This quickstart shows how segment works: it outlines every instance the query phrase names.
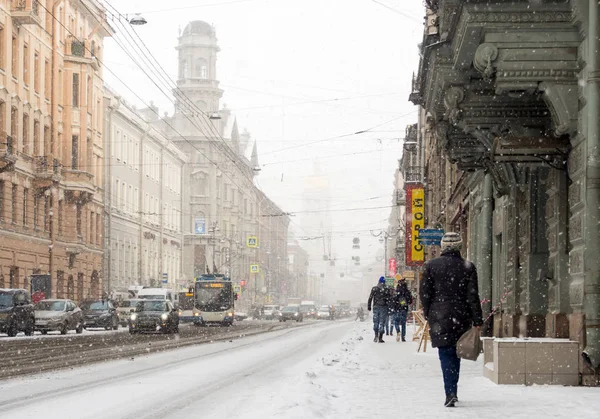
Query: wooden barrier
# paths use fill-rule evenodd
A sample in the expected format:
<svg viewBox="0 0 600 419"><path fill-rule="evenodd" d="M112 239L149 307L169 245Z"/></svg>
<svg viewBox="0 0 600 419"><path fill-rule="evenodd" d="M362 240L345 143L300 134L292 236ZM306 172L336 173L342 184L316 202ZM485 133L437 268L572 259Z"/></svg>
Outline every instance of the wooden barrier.
<svg viewBox="0 0 600 419"><path fill-rule="evenodd" d="M422 346L423 348L423 352L426 352L427 343L430 338L429 327L428 322L421 311L413 311L413 316L417 323L418 328L416 332L413 336L413 341L418 341L419 343L417 352L420 352Z"/></svg>

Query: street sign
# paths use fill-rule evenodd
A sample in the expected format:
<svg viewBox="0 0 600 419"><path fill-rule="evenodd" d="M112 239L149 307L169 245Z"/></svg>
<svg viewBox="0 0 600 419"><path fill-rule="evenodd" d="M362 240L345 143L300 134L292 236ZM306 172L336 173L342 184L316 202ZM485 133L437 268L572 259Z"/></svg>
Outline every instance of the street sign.
<svg viewBox="0 0 600 419"><path fill-rule="evenodd" d="M250 272L254 274L260 273L259 272L259 265L257 264L254 264L250 265Z"/></svg>
<svg viewBox="0 0 600 419"><path fill-rule="evenodd" d="M252 248L257 248L258 246L258 238L255 236L249 236L247 239L247 247Z"/></svg>
<svg viewBox="0 0 600 419"><path fill-rule="evenodd" d="M399 281L403 278L402 277L400 274L396 274L395 277L396 280Z"/></svg>
<svg viewBox="0 0 600 419"><path fill-rule="evenodd" d="M194 234L206 234L206 220L203 218L196 218L194 224Z"/></svg>
<svg viewBox="0 0 600 419"><path fill-rule="evenodd" d="M393 287L394 285L394 278L392 277L386 277L385 279L386 283L386 286Z"/></svg>
<svg viewBox="0 0 600 419"><path fill-rule="evenodd" d="M418 239L421 245L426 246L430 246L434 245L437 246L441 245L441 240L444 234L444 229L421 229L419 232Z"/></svg>
<svg viewBox="0 0 600 419"><path fill-rule="evenodd" d="M163 273L162 276L162 284L166 285L167 283L168 285L168 273Z"/></svg>

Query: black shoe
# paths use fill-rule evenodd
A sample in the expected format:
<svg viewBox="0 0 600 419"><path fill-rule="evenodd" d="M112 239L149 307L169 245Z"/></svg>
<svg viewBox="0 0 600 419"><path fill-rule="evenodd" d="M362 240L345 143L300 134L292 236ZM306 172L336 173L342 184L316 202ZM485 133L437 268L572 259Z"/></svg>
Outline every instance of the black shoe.
<svg viewBox="0 0 600 419"><path fill-rule="evenodd" d="M405 337L402 337L401 341L402 339L402 342L406 342L406 341Z"/></svg>
<svg viewBox="0 0 600 419"><path fill-rule="evenodd" d="M380 333L379 336L378 343L385 343L383 340L382 335L383 337L383 333Z"/></svg>
<svg viewBox="0 0 600 419"><path fill-rule="evenodd" d="M374 332L375 334L373 342L378 342L378 338L379 338L378 332Z"/></svg>
<svg viewBox="0 0 600 419"><path fill-rule="evenodd" d="M458 400L456 395L450 394L451 395L447 395L446 400L444 406L447 407L455 407L455 404Z"/></svg>

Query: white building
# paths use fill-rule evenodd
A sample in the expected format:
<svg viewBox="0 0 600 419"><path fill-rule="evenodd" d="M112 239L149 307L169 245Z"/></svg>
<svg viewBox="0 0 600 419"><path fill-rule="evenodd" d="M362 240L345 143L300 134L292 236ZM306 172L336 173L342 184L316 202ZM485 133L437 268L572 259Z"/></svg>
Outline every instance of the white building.
<svg viewBox="0 0 600 419"><path fill-rule="evenodd" d="M157 117L157 109L136 110L129 106L118 96L107 89L105 93L106 130L105 143L105 159L109 162L105 171L105 249L105 281L108 291L125 291L129 285L149 285L176 288L182 274L182 175L186 161L185 155L157 129L153 125Z"/></svg>

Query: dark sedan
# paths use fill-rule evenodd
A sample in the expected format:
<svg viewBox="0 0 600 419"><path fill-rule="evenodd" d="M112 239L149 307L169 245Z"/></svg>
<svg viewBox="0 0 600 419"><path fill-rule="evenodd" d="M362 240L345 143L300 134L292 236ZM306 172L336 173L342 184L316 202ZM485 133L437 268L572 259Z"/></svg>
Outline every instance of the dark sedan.
<svg viewBox="0 0 600 419"><path fill-rule="evenodd" d="M303 320L303 314L299 306L286 306L283 310L279 312L279 321L282 322L289 320L300 322L304 321Z"/></svg>
<svg viewBox="0 0 600 419"><path fill-rule="evenodd" d="M179 315L177 310L170 301L160 300L144 300L137 303L135 308L135 312L131 314L129 321L129 332L132 334L144 331L150 332L179 333Z"/></svg>
<svg viewBox="0 0 600 419"><path fill-rule="evenodd" d="M87 301L81 304L81 308L84 316L84 328L101 328L117 330L119 325L119 317L116 308L110 300L97 300L93 301Z"/></svg>

